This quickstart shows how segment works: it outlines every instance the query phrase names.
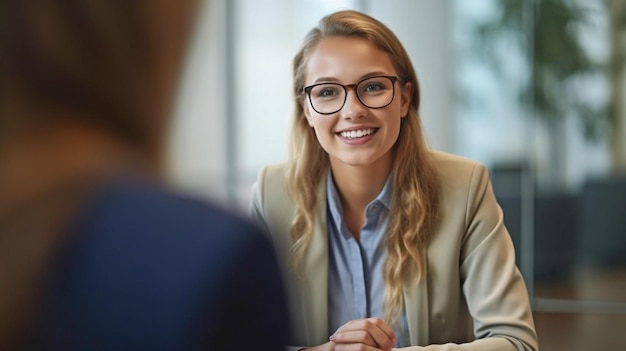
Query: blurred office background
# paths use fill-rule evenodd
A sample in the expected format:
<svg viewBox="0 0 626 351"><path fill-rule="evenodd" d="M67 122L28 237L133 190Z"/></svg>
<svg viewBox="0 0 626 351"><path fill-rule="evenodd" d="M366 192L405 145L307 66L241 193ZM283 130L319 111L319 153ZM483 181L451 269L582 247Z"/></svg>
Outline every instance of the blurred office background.
<svg viewBox="0 0 626 351"><path fill-rule="evenodd" d="M516 246L517 260L530 290L542 350L626 349L626 53L626 0L266 0L213 0L202 10L181 87L169 159L172 180L183 189L220 200L226 205L245 211L254 179L262 165L284 161L291 118L291 60L306 32L325 14L344 8L358 9L383 21L397 34L412 57L422 89L421 114L429 142L433 148L473 158L486 164L491 171L495 192L505 212L505 221Z"/></svg>

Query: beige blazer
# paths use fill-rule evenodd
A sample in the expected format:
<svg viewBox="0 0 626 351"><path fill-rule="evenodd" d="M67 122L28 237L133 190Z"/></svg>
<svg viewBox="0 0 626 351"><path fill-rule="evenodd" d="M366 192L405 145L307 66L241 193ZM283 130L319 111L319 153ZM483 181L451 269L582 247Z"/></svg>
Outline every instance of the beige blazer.
<svg viewBox="0 0 626 351"><path fill-rule="evenodd" d="M487 169L483 165L464 158L439 152L432 152L440 180L441 191L440 206L441 217L427 250L427 269L420 283L404 292L405 308L412 347L405 350L459 351L516 350L538 350L538 344L525 283L515 264L515 254L510 236L503 223L503 214L495 198ZM314 234L304 261L304 276L299 280L288 267L291 243L290 228L295 210L286 188L284 164L262 168L255 185L250 210L252 215L270 234L282 264L290 293L292 318L297 345L313 346L327 342L329 335L327 316L328 248L326 210L327 205L325 182L320 182Z"/></svg>

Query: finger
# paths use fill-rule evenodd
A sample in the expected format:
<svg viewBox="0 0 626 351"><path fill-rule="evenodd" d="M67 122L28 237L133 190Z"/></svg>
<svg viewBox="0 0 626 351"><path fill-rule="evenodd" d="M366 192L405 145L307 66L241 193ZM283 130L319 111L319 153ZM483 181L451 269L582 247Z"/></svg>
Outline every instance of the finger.
<svg viewBox="0 0 626 351"><path fill-rule="evenodd" d="M369 332L375 340L381 341L385 339L389 339L394 345L396 340L395 332L384 321L379 318L373 317L373 318L353 320L349 321L338 329L335 334L342 332L357 330L365 330Z"/></svg>
<svg viewBox="0 0 626 351"><path fill-rule="evenodd" d="M336 331L334 335L337 336L344 333L356 331L365 331L374 342L383 349L387 350L392 348L395 344L396 338L394 331L383 321L379 318L369 318L367 319L353 320L346 323ZM364 334L351 334L342 336L339 340L346 340L347 342L354 341L353 337L358 337L360 341L366 341Z"/></svg>
<svg viewBox="0 0 626 351"><path fill-rule="evenodd" d="M358 343L350 343L346 344L335 344L333 351L380 351L382 350L378 348L373 346L365 345Z"/></svg>
<svg viewBox="0 0 626 351"><path fill-rule="evenodd" d="M396 336L394 330L389 326L382 319L375 317L371 318L369 318L364 321L367 323L373 323L375 327L385 335L380 337L385 337L393 342L392 343L391 347L395 344L396 340ZM377 339L376 336L375 339Z"/></svg>
<svg viewBox="0 0 626 351"><path fill-rule="evenodd" d="M367 330L359 329L354 330L345 330L339 331L334 334L330 338L330 340L336 343L344 344L357 343L363 344L376 347L379 345Z"/></svg>

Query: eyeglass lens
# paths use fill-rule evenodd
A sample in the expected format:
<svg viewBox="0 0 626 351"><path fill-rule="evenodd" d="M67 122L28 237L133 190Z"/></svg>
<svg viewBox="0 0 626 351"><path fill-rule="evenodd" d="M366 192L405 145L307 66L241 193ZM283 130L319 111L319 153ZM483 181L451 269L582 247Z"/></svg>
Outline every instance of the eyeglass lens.
<svg viewBox="0 0 626 351"><path fill-rule="evenodd" d="M380 108L386 106L393 100L394 92L394 82L392 78L388 77L372 77L361 81L357 84L355 90L358 98L363 105L370 108ZM342 109L346 101L347 89L350 85L345 86L337 83L324 83L313 86L309 93L310 100L313 108L319 113L327 114L334 113Z"/></svg>

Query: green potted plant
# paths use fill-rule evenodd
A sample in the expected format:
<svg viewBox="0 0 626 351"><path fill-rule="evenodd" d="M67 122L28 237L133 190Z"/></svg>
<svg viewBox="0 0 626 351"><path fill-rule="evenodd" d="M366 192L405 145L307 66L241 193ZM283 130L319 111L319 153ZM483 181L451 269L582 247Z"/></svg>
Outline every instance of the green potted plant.
<svg viewBox="0 0 626 351"><path fill-rule="evenodd" d="M626 0L598 0L597 7L609 23L610 53L607 60L592 59L580 34L581 30L590 25L590 16L594 15L591 2L577 2L565 0L530 0L522 1L496 0L497 15L476 26L474 36L478 51L496 74L502 73L512 52L502 53L499 44L504 41L514 45L522 53L530 76L526 81L518 82L520 87L518 95L521 109L546 129L549 139L547 168L541 168L541 180L535 194L535 275L550 277L555 267L565 274L574 263L575 256L603 257L626 246L626 216L613 214L616 207L622 212L626 205L626 112ZM610 151L611 169L604 177L586 182L579 193L571 193L564 187L566 166L563 162L566 144L564 123L567 117L575 117L581 127L581 134L587 142L606 142ZM600 102L587 99L588 91L580 88L580 80L592 76L603 76L610 87L610 98ZM519 214L504 211L515 222L510 229L514 238L519 235L519 220L514 220ZM522 201L518 198L502 200L504 204ZM560 249L557 255L552 248L554 243L559 243ZM528 171L526 163L519 166L519 172ZM612 206L605 209L596 206Z"/></svg>

